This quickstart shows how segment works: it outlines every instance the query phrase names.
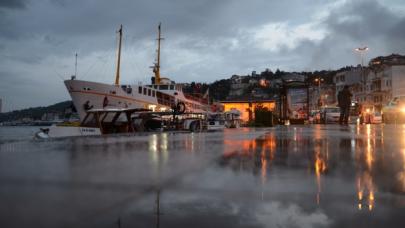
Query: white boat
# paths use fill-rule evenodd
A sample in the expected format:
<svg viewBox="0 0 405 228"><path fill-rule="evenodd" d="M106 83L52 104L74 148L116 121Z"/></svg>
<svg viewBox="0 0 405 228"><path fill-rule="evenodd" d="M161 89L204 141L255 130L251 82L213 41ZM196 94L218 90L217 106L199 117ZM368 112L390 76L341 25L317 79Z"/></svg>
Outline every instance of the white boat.
<svg viewBox="0 0 405 228"><path fill-rule="evenodd" d="M159 23L158 32L158 39L157 60L153 67L154 76L151 85L122 85L119 83L120 73L120 58L121 52L122 24L119 30L119 40L117 66L115 84L108 84L89 81L77 80L75 76L64 82L67 89L72 99L74 105L79 115L81 122L86 115L86 111L91 109L128 108L139 108L148 109L154 112L163 111L169 111L175 108L180 109L184 112L204 112L209 109L208 100L187 95L183 92L181 84L177 84L169 79L160 77L160 54L161 28Z"/></svg>

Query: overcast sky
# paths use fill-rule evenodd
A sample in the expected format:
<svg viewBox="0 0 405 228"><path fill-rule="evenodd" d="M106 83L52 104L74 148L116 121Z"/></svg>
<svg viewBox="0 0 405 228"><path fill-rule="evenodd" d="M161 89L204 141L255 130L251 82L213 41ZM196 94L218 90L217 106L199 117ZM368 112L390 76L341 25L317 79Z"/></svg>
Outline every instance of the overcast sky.
<svg viewBox="0 0 405 228"><path fill-rule="evenodd" d="M369 46L366 59L381 55L387 55L393 53L405 54L405 2L401 0L223 0L113 0L0 0L0 96L3 100L3 112L32 106L47 105L70 99L62 82L74 73L74 55L78 52L78 79L110 83L114 82L116 31L121 23L124 27L121 83L149 83L152 73L149 67L154 63L156 46L157 26L161 21L163 37L161 73L178 82L189 82L193 81L210 82L229 77L234 74L245 75L254 70L260 72L268 68L274 71L278 68L287 71L309 71L338 68L360 63L360 57L352 50L357 47Z"/></svg>

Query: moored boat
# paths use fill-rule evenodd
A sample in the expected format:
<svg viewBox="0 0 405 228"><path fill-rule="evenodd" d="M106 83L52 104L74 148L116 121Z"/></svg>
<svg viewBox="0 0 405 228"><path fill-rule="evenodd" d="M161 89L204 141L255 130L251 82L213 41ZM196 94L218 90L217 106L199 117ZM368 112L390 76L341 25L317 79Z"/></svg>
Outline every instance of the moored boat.
<svg viewBox="0 0 405 228"><path fill-rule="evenodd" d="M192 113L195 112L203 112L210 109L207 99L197 97L185 94L182 89L182 84L177 84L173 81L167 78L161 77L160 72L160 55L161 27L159 23L158 32L158 39L157 60L153 67L154 78L152 76L152 84L148 85L124 85L120 84L120 61L122 33L122 25L118 31L119 39L117 65L115 84L109 84L89 81L79 80L74 77L64 82L78 113L81 121L85 116L87 110L95 109L116 108L139 108L148 109L153 112L158 111L164 112L171 110L175 107L179 106L184 106L184 111Z"/></svg>

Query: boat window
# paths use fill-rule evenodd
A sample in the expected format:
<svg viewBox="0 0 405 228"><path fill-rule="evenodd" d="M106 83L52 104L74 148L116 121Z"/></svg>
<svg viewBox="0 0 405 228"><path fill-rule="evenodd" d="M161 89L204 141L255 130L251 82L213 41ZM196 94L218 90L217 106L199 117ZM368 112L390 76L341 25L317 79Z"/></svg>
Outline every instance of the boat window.
<svg viewBox="0 0 405 228"><path fill-rule="evenodd" d="M140 85L138 88L138 93L141 94L142 94L142 87Z"/></svg>
<svg viewBox="0 0 405 228"><path fill-rule="evenodd" d="M148 96L151 96L151 89L148 89Z"/></svg>
<svg viewBox="0 0 405 228"><path fill-rule="evenodd" d="M147 88L143 88L143 94L146 95L147 93Z"/></svg>
<svg viewBox="0 0 405 228"><path fill-rule="evenodd" d="M168 90L168 85L160 85L159 89L160 87L160 90Z"/></svg>
<svg viewBox="0 0 405 228"><path fill-rule="evenodd" d="M158 85L156 85L152 86L156 89L158 89Z"/></svg>
<svg viewBox="0 0 405 228"><path fill-rule="evenodd" d="M153 89L152 94L152 96L155 97L155 91Z"/></svg>
<svg viewBox="0 0 405 228"><path fill-rule="evenodd" d="M132 93L132 88L131 87L127 87L126 91L129 95L130 94Z"/></svg>
<svg viewBox="0 0 405 228"><path fill-rule="evenodd" d="M174 90L174 85L170 85L170 90Z"/></svg>

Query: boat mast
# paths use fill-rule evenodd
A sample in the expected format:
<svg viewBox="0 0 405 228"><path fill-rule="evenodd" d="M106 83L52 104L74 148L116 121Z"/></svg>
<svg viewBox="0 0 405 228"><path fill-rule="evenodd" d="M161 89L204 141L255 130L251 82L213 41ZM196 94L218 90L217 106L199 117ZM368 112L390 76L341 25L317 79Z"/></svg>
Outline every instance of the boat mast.
<svg viewBox="0 0 405 228"><path fill-rule="evenodd" d="M161 38L161 23L159 23L158 30L158 41L157 58L157 63L156 61L154 69L153 71L155 75L155 84L160 84L161 79L160 76L160 44L162 39L163 41L163 38Z"/></svg>
<svg viewBox="0 0 405 228"><path fill-rule="evenodd" d="M118 52L117 61L117 65L116 74L115 85L117 86L119 85L120 71L120 64L121 50L122 34L122 23L120 26L119 32L118 30L119 36Z"/></svg>
<svg viewBox="0 0 405 228"><path fill-rule="evenodd" d="M77 59L78 55L76 52L75 57L75 73L74 75L76 78L77 74Z"/></svg>

